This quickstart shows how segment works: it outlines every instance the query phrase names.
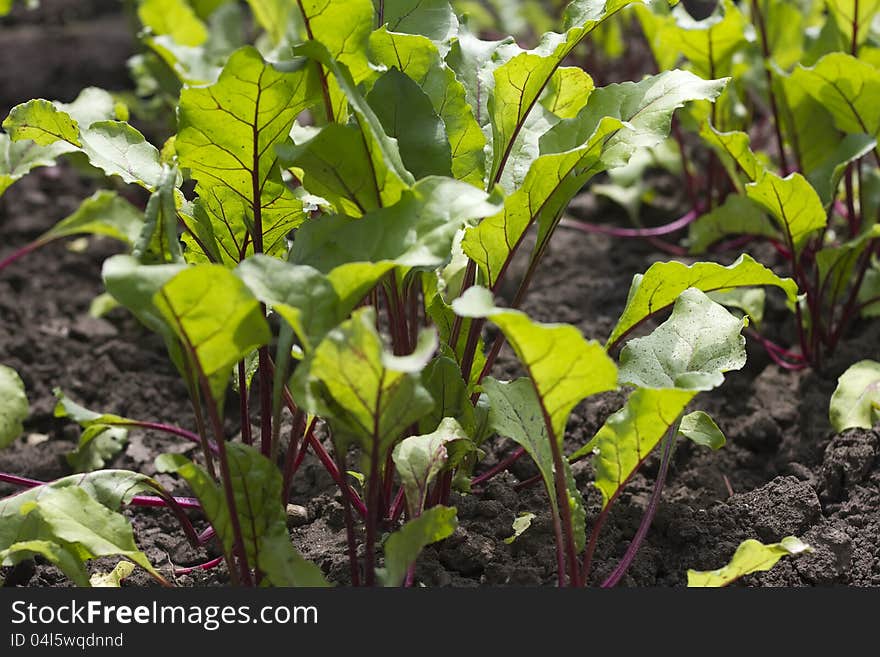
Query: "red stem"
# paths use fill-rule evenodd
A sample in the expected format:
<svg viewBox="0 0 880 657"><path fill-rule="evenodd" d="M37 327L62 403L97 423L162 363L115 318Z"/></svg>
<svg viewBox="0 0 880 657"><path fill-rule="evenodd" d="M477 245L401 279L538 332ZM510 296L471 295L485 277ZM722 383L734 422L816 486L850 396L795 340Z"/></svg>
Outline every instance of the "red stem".
<svg viewBox="0 0 880 657"><path fill-rule="evenodd" d="M646 238L664 236L678 231L686 227L700 217L703 210L702 206L698 206L676 220L664 225L651 228L623 228L607 226L566 219L562 219L558 225L578 230L585 233L597 233L624 238Z"/></svg>
<svg viewBox="0 0 880 657"><path fill-rule="evenodd" d="M34 251L49 242L47 241L42 241L38 239L13 252L6 257L0 260L0 271L1 271L19 259Z"/></svg>
<svg viewBox="0 0 880 657"><path fill-rule="evenodd" d="M482 474L472 479L470 485L474 488L484 483L500 473L506 470L523 456L527 453L524 448L520 447L494 466Z"/></svg>
<svg viewBox="0 0 880 657"><path fill-rule="evenodd" d="M177 568L173 571L176 576L186 575L199 570L210 570L216 567L222 563L224 559L222 555L209 561L195 566Z"/></svg>
<svg viewBox="0 0 880 657"><path fill-rule="evenodd" d="M646 536L658 508L663 488L668 472L673 446L675 441L678 424L676 422L667 437L660 468L650 502L637 532L620 562L610 576L603 582L602 587L607 588L614 587L626 573L633 561Z"/></svg>

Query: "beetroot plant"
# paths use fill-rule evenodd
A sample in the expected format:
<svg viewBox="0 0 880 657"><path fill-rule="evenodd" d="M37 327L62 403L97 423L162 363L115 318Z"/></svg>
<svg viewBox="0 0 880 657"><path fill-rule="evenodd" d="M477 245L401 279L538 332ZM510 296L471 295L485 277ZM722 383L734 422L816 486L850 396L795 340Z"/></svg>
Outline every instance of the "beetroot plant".
<svg viewBox="0 0 880 657"><path fill-rule="evenodd" d="M419 551L456 531L455 493L472 494L512 461L487 470L480 465L491 441L511 440L537 463L555 533L559 585L587 584L599 534L621 490L654 450L662 451L656 487L638 532L605 586L620 582L651 525L678 437L718 449L725 439L708 414L691 410L698 394L721 386L726 372L744 367L744 319L734 316L708 294L775 285L796 305L798 288L744 254L730 265L658 263L634 279L621 320L605 343L586 339L574 326L538 323L519 310L570 200L599 173L626 165L635 155L666 140L675 110L692 103L713 103L728 81L675 68L637 81L597 88L587 71L564 65L571 52L633 0L576 0L566 8L563 31L545 33L535 49L523 50L511 39L485 42L464 30L446 2L373 4L368 0L251 3L263 35L230 53L211 45L210 28L230 4L173 2L182 20L161 22L147 0L139 8L154 50L177 76L176 133L159 149L124 120L125 111L105 93L91 90L70 105L36 99L14 108L3 124L4 179L10 184L32 167L73 155L119 183L142 187L148 198L142 211L120 193L101 190L29 248L75 233L101 233L124 241L129 252L106 259L102 276L108 295L161 337L190 394L196 429L87 411L59 393L59 410L85 429L70 465L89 474L46 484L0 474L4 482L33 487L4 501L0 514L16 518L15 531L0 534L3 563L40 553L82 584L84 560L113 553L131 559L161 577L136 549L119 507L124 503L168 505L196 545L216 536L231 582L243 585L321 585L325 577L293 545L284 520L292 484L307 451L315 453L338 486L345 517L351 585L412 585ZM130 429L160 430L200 445L199 458L160 454L155 467L184 479L198 501L170 496L156 482L135 473L105 470ZM623 388L629 398L585 446L566 454L563 441L571 409L588 397ZM0 443L19 435L27 410L20 379L3 369ZM591 457L604 504L598 518L588 518L569 464ZM493 366L507 342L526 374L510 382L492 378ZM53 516L78 504L90 510L72 533ZM199 508L213 529L197 537L183 509ZM524 250L529 264L522 279L509 281L513 258ZM629 339L634 328L668 314L650 334ZM731 573L709 581L729 581L751 568L745 555ZM90 540L106 526L114 531L110 543ZM499 329L491 346L485 343L487 321Z"/></svg>

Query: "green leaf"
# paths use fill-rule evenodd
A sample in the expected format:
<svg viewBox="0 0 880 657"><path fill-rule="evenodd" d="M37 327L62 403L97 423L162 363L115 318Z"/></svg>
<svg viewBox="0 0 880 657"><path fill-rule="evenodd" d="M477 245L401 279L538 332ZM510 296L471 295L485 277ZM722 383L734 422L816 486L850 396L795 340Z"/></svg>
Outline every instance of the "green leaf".
<svg viewBox="0 0 880 657"><path fill-rule="evenodd" d="M10 545L24 541L47 541L60 546L73 554L81 561L106 556L124 556L142 567L155 577L162 580L143 552L139 551L135 543L131 525L125 517L97 501L84 488L76 486L57 487L42 486L38 492L23 500L17 495L0 502L0 518L4 527L0 534L0 548L8 549ZM82 573L78 568L75 575Z"/></svg>
<svg viewBox="0 0 880 657"><path fill-rule="evenodd" d="M373 161L366 141L357 126L331 123L300 143L279 145L276 150L283 165L291 169L307 190L327 200L337 212L357 217L383 206L387 197L384 188L380 187L373 170Z"/></svg>
<svg viewBox="0 0 880 657"><path fill-rule="evenodd" d="M739 309L747 315L751 324L759 325L763 320L766 297L766 291L762 288L737 288L721 292L711 292L707 296L714 301L726 307Z"/></svg>
<svg viewBox="0 0 880 657"><path fill-rule="evenodd" d="M536 515L530 512L524 512L519 514L512 524L512 528L514 532L511 536L504 539L505 544L511 544L529 528Z"/></svg>
<svg viewBox="0 0 880 657"><path fill-rule="evenodd" d="M594 81L583 69L575 67L559 67L553 75L547 87L546 93L540 98L541 104L550 112L560 119L570 119L576 117L578 113L584 106L595 87Z"/></svg>
<svg viewBox="0 0 880 657"><path fill-rule="evenodd" d="M655 263L642 275L634 276L625 309L607 341L607 348L612 348L639 323L671 306L683 291L692 287L707 293L740 287L763 286L776 286L784 291L790 303L794 303L797 295L797 286L793 280L781 278L746 254L727 267L714 263L696 263L690 266L677 262Z"/></svg>
<svg viewBox="0 0 880 657"><path fill-rule="evenodd" d="M374 9L371 0L303 0L296 3L301 11L305 33L304 38L320 42L334 61L343 65L349 73L354 84L359 84L373 73L367 56L369 36L374 26ZM339 79L329 75L332 69L322 62L318 65L323 84L327 86L325 104L329 101L332 108L332 115L327 117L331 121L344 122L347 116L347 93Z"/></svg>
<svg viewBox="0 0 880 657"><path fill-rule="evenodd" d="M552 493L555 489L553 457L545 423L535 388L530 379L523 377L510 382L503 382L487 376L483 382L482 387L489 399L489 422L491 429L499 435L510 439L525 449L537 466L549 495L551 506L557 508L557 497Z"/></svg>
<svg viewBox="0 0 880 657"><path fill-rule="evenodd" d="M544 324L533 321L521 311L495 308L491 293L483 288L473 287L452 303L457 314L466 317L487 317L499 327L527 370L538 394L552 440L556 440L561 445L568 416L575 405L585 398L617 387L617 368L598 342L586 340L574 326L562 324Z"/></svg>
<svg viewBox="0 0 880 657"><path fill-rule="evenodd" d="M863 253L873 239L880 237L880 225L876 224L855 238L837 246L826 247L815 254L815 260L818 271L818 279L821 283L822 298L827 298L831 300L831 304L836 304L853 281L855 270Z"/></svg>
<svg viewBox="0 0 880 657"><path fill-rule="evenodd" d="M550 234L552 224L561 214L572 198L590 178L605 168L601 161L605 144L623 125L618 121L609 118L601 123L583 146L567 152L542 155L534 161L521 186L504 200L504 210L485 219L476 227L467 229L462 245L464 252L478 264L487 284L496 289L517 249L532 224L539 223L542 238Z"/></svg>
<svg viewBox="0 0 880 657"><path fill-rule="evenodd" d="M861 134L851 134L842 138L835 147L822 162L808 172L807 179L816 191L825 207L829 206L835 200L838 188L848 165L872 152L877 146L877 140L867 135Z"/></svg>
<svg viewBox="0 0 880 657"><path fill-rule="evenodd" d="M136 129L121 121L107 120L106 93L91 88L88 93L84 92L72 104L53 103L41 99L29 101L14 108L3 124L13 141L30 139L40 146L54 145L57 154L78 150L85 153L92 165L102 170L108 175L119 175L126 183L137 183L151 190L157 186L161 171L158 152ZM77 116L84 121L79 124Z"/></svg>
<svg viewBox="0 0 880 657"><path fill-rule="evenodd" d="M792 74L792 80L800 85L815 99L829 111L837 128L848 133L864 133L876 138L880 133L880 117L875 110L873 99L880 91L880 72L872 66L850 55L842 53L832 53L823 57L811 68L798 67Z"/></svg>
<svg viewBox="0 0 880 657"><path fill-rule="evenodd" d="M291 543L286 527L286 514L281 502L282 477L277 467L254 448L243 444L230 442L226 444L230 479L243 546L250 567L262 570L271 584L279 586L307 586L326 585L317 567L303 560ZM211 479L204 470L181 455L163 454L156 459L157 471L177 473L185 479L198 498L206 515L221 541L226 554L232 554L235 541L232 513L220 484Z"/></svg>
<svg viewBox="0 0 880 657"><path fill-rule="evenodd" d="M792 74L782 75L778 71L773 80L776 84L775 91L782 106L781 123L787 141L791 145L804 172L811 173L827 159L829 154L839 147L841 135L837 129L830 113L823 103L812 96L798 73L798 68Z"/></svg>
<svg viewBox="0 0 880 657"><path fill-rule="evenodd" d="M144 26L151 29L156 35L168 35L177 43L184 46L196 47L201 45L208 39L208 33L205 26L185 0L142 0L138 7L138 17Z"/></svg>
<svg viewBox="0 0 880 657"><path fill-rule="evenodd" d="M59 141L66 142L76 147L80 147L79 125L67 112L61 110L48 100L36 99L14 107L8 116L3 122L2 126L14 141L28 139L41 146L47 146Z"/></svg>
<svg viewBox="0 0 880 657"><path fill-rule="evenodd" d="M216 83L210 86L187 88L181 94L178 115L179 130L174 143L181 167L188 167L198 182L197 193L206 203L205 208L228 225L240 227L243 221L253 232L257 211L262 215L260 242L270 243L280 223L283 234L306 218L301 203L281 180L274 146L286 140L297 115L314 101L314 81L307 71L283 72L266 63L256 49L247 46L232 54Z"/></svg>
<svg viewBox="0 0 880 657"><path fill-rule="evenodd" d="M288 0L247 0L257 22L270 36L273 43L279 43L285 35L293 9L293 3Z"/></svg>
<svg viewBox="0 0 880 657"><path fill-rule="evenodd" d="M682 436L701 446L708 447L714 450L721 449L726 443L726 439L723 433L711 417L706 413L702 411L695 411L682 417L678 431L678 435Z"/></svg>
<svg viewBox="0 0 880 657"><path fill-rule="evenodd" d="M127 441L128 430L124 427L133 423L130 419L111 414L101 414L82 407L65 396L57 387L54 392L58 400L54 412L56 418L70 418L84 429L75 450L65 457L75 472L87 472L99 469L121 451Z"/></svg>
<svg viewBox="0 0 880 657"><path fill-rule="evenodd" d="M872 21L876 18L876 14L880 11L880 0L826 0L828 10L834 21L846 44L855 43L859 45L865 42L871 32Z"/></svg>
<svg viewBox="0 0 880 657"><path fill-rule="evenodd" d="M79 234L90 234L107 236L132 245L136 243L143 228L143 213L139 211L130 203L116 193L105 190L99 190L83 201L75 212L59 222L40 237L38 241L46 241Z"/></svg>
<svg viewBox="0 0 880 657"><path fill-rule="evenodd" d="M468 99L464 85L458 80L453 70L443 61L437 46L424 36L392 33L383 28L372 33L370 39L370 48L376 62L389 68L395 67L415 81L430 100L433 108L443 121L451 150L451 169L455 178L482 188L485 166L483 148L486 142Z"/></svg>
<svg viewBox="0 0 880 657"><path fill-rule="evenodd" d="M746 186L746 193L749 198L763 206L771 215L787 237L787 241L796 250L800 250L809 236L826 225L827 215L817 192L801 174L795 173L783 178L772 172L767 171L757 181Z"/></svg>
<svg viewBox="0 0 880 657"><path fill-rule="evenodd" d="M133 563L126 561L121 561L108 573L103 573L99 572L92 575L89 579L89 583L92 587L101 588L120 588L123 580L128 577L134 572L135 566Z"/></svg>
<svg viewBox="0 0 880 657"><path fill-rule="evenodd" d="M720 6L721 10L705 20L696 21L682 8L674 12L676 17L675 25L665 28L671 32L666 38L674 42L676 47L690 62L695 72L702 77L714 77L718 75L728 75L731 71L731 58L745 41L746 18L732 2L725 0Z"/></svg>
<svg viewBox="0 0 880 657"><path fill-rule="evenodd" d="M806 14L805 10L796 3L784 2L770 2L765 5L765 21L768 44L770 48L771 60L780 70L788 70L800 61L804 53L806 31L810 18Z"/></svg>
<svg viewBox="0 0 880 657"><path fill-rule="evenodd" d="M217 265L198 265L183 270L162 286L152 299L154 305L169 326L197 360L200 371L208 379L216 402L222 401L233 365L246 356L254 349L269 342L271 335L260 303L240 279L224 267Z"/></svg>
<svg viewBox="0 0 880 657"><path fill-rule="evenodd" d="M385 25L389 32L422 35L436 42L444 42L454 37L458 30L458 21L448 0L386 0L382 3Z"/></svg>
<svg viewBox="0 0 880 657"><path fill-rule="evenodd" d="M742 172L748 182L755 182L762 174L765 169L750 148L750 137L744 132L737 131L729 132L720 132L707 122L700 128L700 135L717 153L734 181L739 182L738 172Z"/></svg>
<svg viewBox="0 0 880 657"><path fill-rule="evenodd" d="M795 537L790 536L777 543L765 545L755 539L749 539L740 544L729 564L717 570L711 571L702 571L688 570L688 587L723 587L750 573L769 571L783 556L793 556L813 549Z"/></svg>
<svg viewBox="0 0 880 657"><path fill-rule="evenodd" d="M369 455L374 448L382 456L392 447L407 427L416 422L433 408L434 402L420 381L418 373L427 364L436 348L436 336L425 342L405 361L386 353L375 325L375 317L373 308L363 308L354 312L351 318L328 333L315 350L311 359L297 367L292 382L294 397L301 407L328 420L333 430L334 439L344 444L357 441Z"/></svg>
<svg viewBox="0 0 880 657"><path fill-rule="evenodd" d="M742 368L746 362L745 339L741 332L747 321L735 317L722 306L714 302L698 289L690 288L681 294L675 303L671 317L646 337L630 340L620 354L620 382L650 388L673 388L697 391L714 389L724 382L723 372Z"/></svg>
<svg viewBox="0 0 880 657"><path fill-rule="evenodd" d="M434 111L431 101L415 81L393 67L380 77L366 97L388 136L397 140L404 164L417 180L430 175L451 176L451 147L442 118Z"/></svg>
<svg viewBox="0 0 880 657"><path fill-rule="evenodd" d="M307 264L325 272L347 263L389 261L405 267L427 267L434 268L444 265L449 257L454 236L468 219L488 216L498 211L500 205L496 196L490 196L468 184L448 178L430 177L418 181L395 205L371 212L358 219L342 216L328 216L315 219L302 226L299 230L291 252L291 260L299 264Z"/></svg>
<svg viewBox="0 0 880 657"><path fill-rule="evenodd" d="M493 155L489 178L492 183L500 181L503 170L512 154L519 135L530 113L561 63L581 41L605 20L634 0L578 0L567 7L565 18L566 32L562 34L551 32L544 34L537 49L520 53L494 70L494 90L488 101L488 107L492 128L492 151Z"/></svg>
<svg viewBox="0 0 880 657"><path fill-rule="evenodd" d="M91 164L109 175L118 175L124 182L139 184L151 190L155 189L159 184L162 174L159 152L152 144L148 143L140 132L125 122L119 121L100 121L92 124L87 130L81 131L82 150L88 157Z"/></svg>
<svg viewBox="0 0 880 657"><path fill-rule="evenodd" d="M327 333L348 317L353 309L393 266L391 263L357 263L341 265L326 275L307 265L295 265L262 255L256 255L246 260L237 268L236 273L259 300L269 305L289 323L299 338L304 349L308 352L320 342Z"/></svg>
<svg viewBox="0 0 880 657"><path fill-rule="evenodd" d="M829 416L833 428L838 433L853 427L871 429L880 418L880 363L870 360L863 360L849 367L841 376L830 401Z"/></svg>
<svg viewBox="0 0 880 657"><path fill-rule="evenodd" d="M385 587L397 587L403 583L407 570L416 560L424 547L449 537L455 530L458 525L456 508L441 506L436 506L427 510L419 517L409 521L400 529L389 536L384 545L385 567L378 573Z"/></svg>
<svg viewBox="0 0 880 657"><path fill-rule="evenodd" d="M71 579L74 585L84 587L90 586L90 580L83 561L74 551L60 544L47 540L25 540L11 544L8 548L0 550L0 564L7 566L12 566L23 560L39 555L56 566Z"/></svg>
<svg viewBox="0 0 880 657"><path fill-rule="evenodd" d="M38 167L54 165L58 157L76 149L66 142L56 142L48 146L40 146L30 140L13 141L6 133L0 133L0 196L10 186L33 169Z"/></svg>
<svg viewBox="0 0 880 657"><path fill-rule="evenodd" d="M0 448L8 447L23 431L23 421L29 416L29 406L24 384L18 374L12 368L0 364Z"/></svg>
<svg viewBox="0 0 880 657"><path fill-rule="evenodd" d="M695 395L695 391L669 388L665 389L637 389L631 394L624 407L609 417L588 445L574 453L569 459L581 458L592 452L595 471L595 485L603 495L603 508L608 506L678 419L682 412Z"/></svg>
<svg viewBox="0 0 880 657"><path fill-rule="evenodd" d="M457 421L452 418L444 418L433 433L408 437L395 446L392 457L405 492L408 510L411 517L417 517L422 513L427 497L429 486L445 466L447 461L447 444L455 441L468 440L467 436Z"/></svg>
<svg viewBox="0 0 880 657"><path fill-rule="evenodd" d="M351 74L344 65L333 59L324 44L314 41L310 41L293 49L295 54L310 58L318 62L333 74L333 78L346 98L360 131L372 164L372 183L379 192L383 206L395 203L400 197L403 191L414 182L412 174L404 167L396 141L387 136L379 120L359 89Z"/></svg>
<svg viewBox="0 0 880 657"><path fill-rule="evenodd" d="M693 254L704 253L709 247L725 238L738 235L751 235L771 237L779 236L779 231L769 220L760 205L745 196L730 194L724 203L708 213L701 216L689 226L689 251Z"/></svg>
<svg viewBox="0 0 880 657"><path fill-rule="evenodd" d="M674 111L689 102L697 100L714 100L723 90L727 80L705 80L687 71L673 70L646 78L642 81L608 85L593 91L586 106L574 118L561 121L541 138L541 153L560 152L577 147L584 143L607 116L624 122L625 126L608 139L603 152L602 161L607 168L623 166L637 150L656 146L668 136Z"/></svg>
<svg viewBox="0 0 880 657"><path fill-rule="evenodd" d="M474 407L471 403L467 385L462 377L460 365L449 356L438 356L427 365L422 373L422 383L436 402L434 409L420 420L419 430L425 434L446 418L454 418L468 436L475 439L476 421Z"/></svg>

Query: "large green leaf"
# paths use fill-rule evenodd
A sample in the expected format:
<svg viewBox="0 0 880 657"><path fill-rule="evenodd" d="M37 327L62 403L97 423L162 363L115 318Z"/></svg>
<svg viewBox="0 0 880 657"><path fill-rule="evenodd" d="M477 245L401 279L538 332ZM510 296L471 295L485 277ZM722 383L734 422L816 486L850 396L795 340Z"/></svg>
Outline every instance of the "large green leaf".
<svg viewBox="0 0 880 657"><path fill-rule="evenodd" d="M607 119L600 124L584 145L567 152L543 155L534 161L521 186L506 198L503 211L485 219L477 226L467 230L462 245L463 250L479 266L488 286L496 289L517 249L530 226L539 222L543 236L549 233L551 223L558 218L571 199L590 178L605 168L601 162L604 145L623 125L617 120Z"/></svg>
<svg viewBox="0 0 880 657"><path fill-rule="evenodd" d="M281 182L275 146L285 140L297 115L313 102L315 90L314 78L305 68L289 73L280 71L265 61L256 49L245 46L230 57L217 82L211 86L188 88L181 93L178 115L179 131L175 140L175 147L181 166L188 167L198 183L197 190L206 210L213 215L222 229L243 233L245 228L254 234L259 214L261 233L251 235L261 248L272 240L273 231L281 230L282 236L305 219L302 204L288 187Z"/></svg>
<svg viewBox="0 0 880 657"><path fill-rule="evenodd" d="M384 585L390 587L400 586L403 582L408 568L413 564L424 547L449 537L455 530L458 525L457 511L454 507L435 506L425 512L417 518L409 521L400 529L389 536L384 545L385 567L378 573Z"/></svg>
<svg viewBox="0 0 880 657"><path fill-rule="evenodd" d="M29 406L24 384L18 374L12 368L0 364L0 448L8 446L23 432L23 421L29 416Z"/></svg>
<svg viewBox="0 0 880 657"><path fill-rule="evenodd" d="M829 206L836 198L839 185L847 168L850 164L872 152L877 146L877 140L869 135L861 134L850 134L842 138L820 163L807 173L807 179L816 191L825 207Z"/></svg>
<svg viewBox="0 0 880 657"><path fill-rule="evenodd" d="M574 453L571 458L579 458L592 452L595 471L594 485L601 491L603 498L603 507L609 504L660 442L663 437L678 420L682 412L695 395L696 391L673 389L637 389L631 394L624 407L609 417L588 445Z"/></svg>
<svg viewBox="0 0 880 657"><path fill-rule="evenodd" d="M630 340L620 354L620 382L647 388L671 388L695 391L710 390L722 384L725 372L742 368L746 363L745 337L740 334L747 321L736 317L697 288L690 288L682 293L676 301L670 318L646 337Z"/></svg>
<svg viewBox="0 0 880 657"><path fill-rule="evenodd" d="M383 10L383 18L388 31L392 32L426 36L433 41L443 42L455 36L458 29L458 21L448 0L385 0L381 3Z"/></svg>
<svg viewBox="0 0 880 657"><path fill-rule="evenodd" d="M873 99L880 91L880 71L869 64L847 54L841 53L833 53L823 57L811 68L798 67L792 75L792 79L802 86L806 91L829 111L837 128L848 133L863 133L876 137L880 134L880 117L875 110Z"/></svg>
<svg viewBox="0 0 880 657"><path fill-rule="evenodd" d="M461 181L433 176L421 180L403 194L401 200L392 206L371 212L358 219L339 215L317 218L307 223L299 230L291 252L291 260L300 264L307 264L325 272L349 262L374 262L390 261L405 267L437 267L445 264L449 257L454 236L468 219L483 217L496 213L499 208L499 199Z"/></svg>
<svg viewBox="0 0 880 657"><path fill-rule="evenodd" d="M256 255L242 262L236 272L259 300L269 305L291 325L307 352L319 343L327 333L348 317L352 310L392 267L393 263L353 263L339 266L326 275L307 265L295 265L262 255Z"/></svg>
<svg viewBox="0 0 880 657"><path fill-rule="evenodd" d="M609 85L593 91L586 106L572 119L563 120L541 138L541 153L560 152L581 146L593 134L604 118L611 117L624 122L625 126L611 137L605 145L602 160L608 169L624 165L637 150L656 146L668 136L674 111L688 102L699 100L715 100L724 88L727 80L705 80L687 71L673 70L648 77L641 81Z"/></svg>
<svg viewBox="0 0 880 657"><path fill-rule="evenodd" d="M796 250L801 249L809 236L826 225L827 215L818 193L801 174L795 173L783 178L772 172L767 171L757 181L746 186L746 193L748 197L765 208L777 223L785 235L789 244Z"/></svg>
<svg viewBox="0 0 880 657"><path fill-rule="evenodd" d="M832 426L837 433L855 427L870 429L880 418L880 363L870 360L863 360L851 366L841 375L830 402L829 415Z"/></svg>
<svg viewBox="0 0 880 657"><path fill-rule="evenodd" d="M778 74L774 77L775 91L782 107L780 119L784 134L804 172L809 174L827 158L838 146L841 136L830 113L823 103L812 96L795 68L793 73L785 75Z"/></svg>
<svg viewBox="0 0 880 657"><path fill-rule="evenodd" d="M286 513L281 503L282 483L281 473L274 464L252 447L238 443L228 443L226 447L230 479L243 547L250 567L262 570L271 584L282 586L305 586L326 585L317 567L303 560L290 541L286 526ZM161 472L175 472L184 478L196 494L206 515L221 541L227 554L232 553L235 541L232 516L220 484L212 480L205 471L181 455L165 454L156 458L156 468Z"/></svg>
<svg viewBox="0 0 880 657"><path fill-rule="evenodd" d="M151 302L198 363L199 370L209 381L216 402L221 403L234 364L246 357L253 349L268 343L271 336L263 311L258 300L238 277L220 265L198 265L183 270L162 286Z"/></svg>
<svg viewBox="0 0 880 657"><path fill-rule="evenodd" d="M374 26L374 12L371 0L298 0L297 4L302 15L305 39L318 41L325 47L332 58L347 68L354 83L359 84L373 73L367 56L369 36ZM348 100L339 80L332 76L328 67L316 64L319 68L325 95L324 102L332 108L329 120L345 122Z"/></svg>
<svg viewBox="0 0 880 657"><path fill-rule="evenodd" d="M519 311L495 307L491 293L484 288L473 287L452 303L455 312L464 317L487 317L500 328L528 372L538 394L552 440L562 442L568 417L575 405L585 398L617 387L617 368L598 342L586 340L574 326L562 324L544 324L532 321L527 315Z"/></svg>
<svg viewBox="0 0 880 657"><path fill-rule="evenodd" d="M381 123L361 92L348 69L341 63L333 58L324 45L316 41L310 41L294 49L294 53L317 61L327 70L331 72L335 80L348 102L350 110L353 114L371 163L371 172L370 180L358 181L359 184L371 185L376 189L382 206L394 204L405 190L414 182L413 176L403 164L397 143L386 134Z"/></svg>
<svg viewBox="0 0 880 657"><path fill-rule="evenodd" d="M430 99L415 81L397 69L393 67L376 80L367 98L388 136L397 140L404 164L417 180L429 175L451 176L451 149L444 122L434 109Z"/></svg>
<svg viewBox="0 0 880 657"><path fill-rule="evenodd" d="M793 280L781 278L749 256L744 254L729 266L705 262L689 266L675 261L654 264L642 275L634 276L625 309L607 341L608 348L613 347L639 323L671 306L682 292L693 287L707 293L740 287L761 286L776 286L783 290L791 303L796 302L797 286Z"/></svg>
<svg viewBox="0 0 880 657"><path fill-rule="evenodd" d="M766 545L754 539L749 539L740 544L733 556L731 562L718 570L710 571L702 571L688 570L688 587L723 587L750 573L769 571L783 556L793 556L806 551L812 551L810 547L795 537L790 536L784 538L778 543Z"/></svg>
<svg viewBox="0 0 880 657"><path fill-rule="evenodd" d="M158 489L159 485L147 477L129 471L104 470L91 474L71 476L33 488L0 501L0 552L5 566L36 553L41 554L60 567L79 585L88 586L88 578L84 578L84 561L103 556L124 556L144 568L160 580L164 581L135 544L131 524L117 510L138 492Z"/></svg>
<svg viewBox="0 0 880 657"><path fill-rule="evenodd" d="M294 397L301 407L328 420L333 430L334 440L344 444L357 441L369 454L374 448L383 456L400 437L404 430L431 410L435 403L420 381L418 374L430 359L436 347L436 335L426 334L413 354L406 359L395 357L385 352L375 325L375 317L373 308L363 308L354 312L351 318L330 332L316 348L311 358L296 369L293 381Z"/></svg>
<svg viewBox="0 0 880 657"><path fill-rule="evenodd" d="M557 69L563 61L580 42L605 20L635 0L576 0L567 8L565 16L566 33L549 32L543 36L537 48L520 53L494 70L494 90L488 101L488 110L491 117L493 157L488 179L492 182L498 182L505 166L512 154L519 135L529 115Z"/></svg>
<svg viewBox="0 0 880 657"><path fill-rule="evenodd" d="M451 150L453 176L457 179L482 187L485 166L483 149L486 140L474 115L474 111L468 101L464 86L443 60L437 46L424 36L389 32L384 28L371 33L370 48L375 60L389 68L395 67L415 81L429 98L435 111L443 120Z"/></svg>
<svg viewBox="0 0 880 657"><path fill-rule="evenodd" d="M29 101L14 108L3 124L13 141L31 140L39 146L55 146L60 143L61 152L79 151L85 153L91 164L108 174L119 176L125 182L139 184L150 190L155 189L161 176L160 156L158 150L146 141L141 133L125 122L103 119L100 106L96 107L96 100L89 95L79 103L75 102L66 106L40 99ZM84 122L79 124L76 115Z"/></svg>
<svg viewBox="0 0 880 657"><path fill-rule="evenodd" d="M467 436L454 418L444 418L434 432L406 438L395 446L392 457L405 492L410 517L417 517L423 510L430 485L447 463L447 444L456 441L467 440Z"/></svg>
<svg viewBox="0 0 880 657"><path fill-rule="evenodd" d="M60 109L50 101L42 99L34 99L13 108L2 125L13 140L30 140L40 146L47 146L59 141L67 142L75 147L81 147L79 126L75 120L66 112Z"/></svg>

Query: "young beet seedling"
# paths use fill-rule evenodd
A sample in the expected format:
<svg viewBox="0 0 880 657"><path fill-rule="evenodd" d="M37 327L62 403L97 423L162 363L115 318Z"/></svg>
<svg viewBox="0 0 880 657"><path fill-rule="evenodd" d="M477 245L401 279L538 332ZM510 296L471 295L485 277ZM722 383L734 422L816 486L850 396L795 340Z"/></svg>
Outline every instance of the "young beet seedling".
<svg viewBox="0 0 880 657"><path fill-rule="evenodd" d="M745 255L731 265L659 263L634 280L626 309L605 346L587 340L572 326L538 324L518 310L569 201L592 178L667 138L675 110L693 101L712 102L726 83L679 70L597 89L586 71L561 65L603 22L635 2L575 0L566 11L564 32L547 32L534 50L521 50L512 40L484 42L464 31L447 5L374 7L369 0L292 4L284 25L268 24L262 48L241 47L195 82L181 66L176 135L159 151L127 124L83 108L36 100L16 107L4 123L10 145L83 153L92 165L151 192L144 218L95 209L96 197L85 202L73 232L110 232L131 244L130 254L111 257L103 266L106 292L162 338L190 393L198 432L89 412L62 398L60 409L85 427L79 463L94 464L91 444L104 464L122 442L107 430L132 427L160 429L201 444L200 463L170 453L157 458L156 468L185 478L218 539L232 583L244 585L321 585L324 576L294 548L284 520L292 482L307 450L315 453L338 485L344 510L352 585L410 585L421 548L450 536L458 523L450 491L468 491L484 442L494 434L511 438L536 461L547 489L556 537L559 584L585 585L600 530L618 493L658 444L663 450L661 473L643 524L607 586L620 581L651 524L677 435L717 448L724 439L706 414L685 414L696 394L720 386L725 371L743 367L743 323L706 295L743 287L779 286L794 304L797 288ZM627 402L586 446L567 456L562 449L566 418L579 400L622 385L634 387ZM592 456L604 506L587 539L586 514L568 463ZM511 266L532 228L538 236L508 309L494 305ZM529 376L509 383L489 377L505 341L513 347ZM671 317L647 337L628 341L617 365L609 354L637 325L671 308ZM240 441L226 431L224 405L231 380L237 385ZM184 46L202 19L195 15L188 28L162 37ZM363 495L347 479L352 456L358 457ZM502 332L487 352L482 335L487 320ZM14 397L10 434L17 434L22 412L20 396ZM114 509L131 497L93 498ZM188 181L195 181L192 201L181 190ZM287 411L290 431L280 431Z"/></svg>

